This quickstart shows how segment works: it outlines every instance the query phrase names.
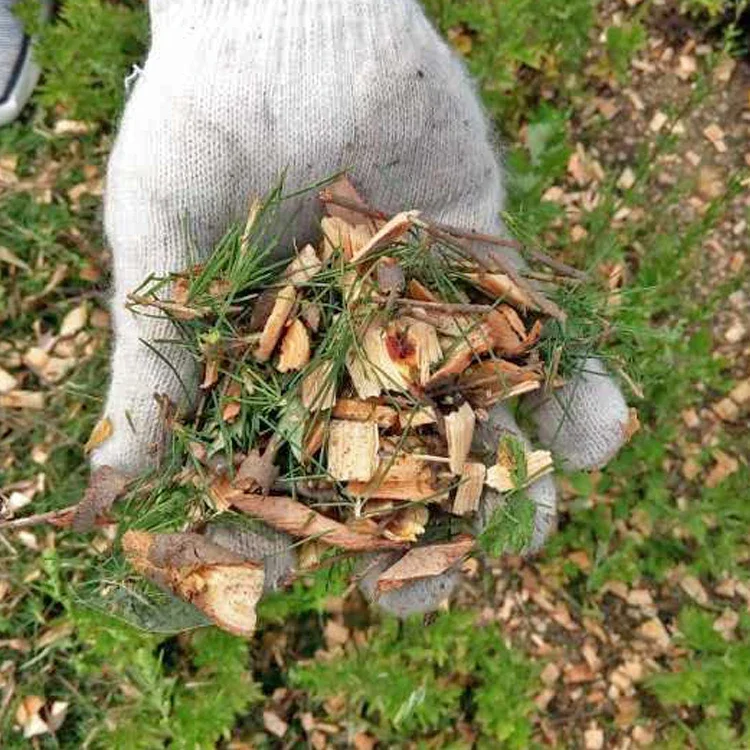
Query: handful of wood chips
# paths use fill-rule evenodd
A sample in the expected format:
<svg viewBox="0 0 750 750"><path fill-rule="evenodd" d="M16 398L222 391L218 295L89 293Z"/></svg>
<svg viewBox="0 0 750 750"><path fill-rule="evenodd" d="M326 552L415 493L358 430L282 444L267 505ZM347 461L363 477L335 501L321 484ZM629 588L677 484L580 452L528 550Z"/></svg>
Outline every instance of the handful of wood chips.
<svg viewBox="0 0 750 750"><path fill-rule="evenodd" d="M203 488L216 511L245 513L293 537L298 549L298 573L351 553L401 549L404 555L378 578L377 591L390 591L455 567L475 548L476 518L485 488L510 494L553 469L549 453L504 445L478 448L474 433L495 405L519 395L562 383L553 363L544 361L540 342L545 321L565 314L505 258L502 245L515 246L512 240L473 234L425 220L416 210L389 217L367 206L344 177L319 194L325 209L319 246L305 245L284 265L249 258L262 229L262 205L255 206L242 236L237 236L231 255L170 277L169 284L131 296L131 304L167 315L199 349L203 370L197 414L188 420L166 417L173 434L182 438L189 460L181 478ZM220 627L248 637L254 630L256 605L265 584L262 560L249 561L194 532L203 519L192 517L171 535L129 530L122 539L127 558L137 570L199 608ZM580 273L535 251L537 261L553 268L555 275L579 277Z"/></svg>

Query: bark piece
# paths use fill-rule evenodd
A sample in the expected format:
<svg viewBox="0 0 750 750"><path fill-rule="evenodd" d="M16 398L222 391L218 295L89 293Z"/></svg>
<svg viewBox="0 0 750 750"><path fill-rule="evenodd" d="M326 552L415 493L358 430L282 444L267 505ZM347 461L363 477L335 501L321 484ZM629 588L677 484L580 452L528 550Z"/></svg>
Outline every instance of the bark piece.
<svg viewBox="0 0 750 750"><path fill-rule="evenodd" d="M354 532L345 525L323 515L305 505L287 497L266 497L238 492L232 498L232 505L237 509L255 516L274 528L300 538L314 538L323 543L356 552L403 548L403 544L377 536Z"/></svg>
<svg viewBox="0 0 750 750"><path fill-rule="evenodd" d="M456 515L464 516L476 512L478 509L482 494L487 470L483 463L467 462L464 467L454 501L452 512Z"/></svg>
<svg viewBox="0 0 750 750"><path fill-rule="evenodd" d="M351 262L356 264L365 260L377 252L394 244L404 236L414 225L415 221L419 216L419 211L406 211L398 214L384 224L365 246L352 256Z"/></svg>
<svg viewBox="0 0 750 750"><path fill-rule="evenodd" d="M336 402L331 415L337 419L348 420L358 422L374 421L381 429L393 429L399 424L399 414L395 408L374 401L349 398L341 398Z"/></svg>
<svg viewBox="0 0 750 750"><path fill-rule="evenodd" d="M470 450L476 421L476 416L469 403L464 403L458 410L446 416L444 421L450 461L450 470L455 475L460 475L463 471L464 466Z"/></svg>
<svg viewBox="0 0 750 750"><path fill-rule="evenodd" d="M429 545L413 548L408 552L396 563L381 574L377 581L376 588L379 593L398 589L411 582L440 575L444 573L460 562L464 557L470 553L474 545L474 540L470 537L464 535L448 543Z"/></svg>
<svg viewBox="0 0 750 750"><path fill-rule="evenodd" d="M136 570L181 598L197 607L222 629L242 637L250 637L254 632L256 621L255 609L263 591L264 573L262 562L249 561L237 554L211 542L200 535L188 533L159 535L130 530L123 536L122 544L126 557Z"/></svg>
<svg viewBox="0 0 750 750"><path fill-rule="evenodd" d="M370 481L376 472L378 465L379 435L377 423L373 421L359 422L335 419L330 422L327 451L328 457L328 472L337 481Z"/></svg>
<svg viewBox="0 0 750 750"><path fill-rule="evenodd" d="M273 307L262 331L260 339L254 355L259 362L265 362L270 358L283 332L286 322L294 307L297 298L294 285L290 284L281 289L276 297Z"/></svg>
<svg viewBox="0 0 750 750"><path fill-rule="evenodd" d="M72 528L78 532L85 532L93 530L98 519L106 515L112 507L115 502L124 492L128 484L128 478L109 466L102 466L94 471L91 475L83 498L77 507L73 517Z"/></svg>
<svg viewBox="0 0 750 750"><path fill-rule="evenodd" d="M309 335L305 326L299 319L294 319L286 330L283 337L280 350L280 356L277 368L280 372L298 371L304 368L310 360L311 348Z"/></svg>
<svg viewBox="0 0 750 750"><path fill-rule="evenodd" d="M386 294L401 292L405 286L405 277L403 269L395 258L387 257L382 257L377 265L376 272L377 284L381 293Z"/></svg>
<svg viewBox="0 0 750 750"><path fill-rule="evenodd" d="M320 193L320 199L324 203L329 216L339 218L353 226L364 224L369 226L371 222L369 216L371 212L347 175L342 175ZM335 203L337 199L356 208L347 208ZM355 206L361 206L363 210L359 212Z"/></svg>
<svg viewBox="0 0 750 750"><path fill-rule="evenodd" d="M332 408L335 404L336 398L336 390L333 375L333 363L329 361L320 364L305 377L301 385L301 399L304 406L310 413Z"/></svg>

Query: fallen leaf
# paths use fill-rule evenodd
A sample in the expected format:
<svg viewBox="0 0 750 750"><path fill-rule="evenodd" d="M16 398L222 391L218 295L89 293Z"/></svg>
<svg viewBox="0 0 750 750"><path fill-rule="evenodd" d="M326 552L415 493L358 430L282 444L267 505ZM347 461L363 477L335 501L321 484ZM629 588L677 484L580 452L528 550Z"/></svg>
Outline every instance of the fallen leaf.
<svg viewBox="0 0 750 750"><path fill-rule="evenodd" d="M440 575L462 561L464 557L470 553L474 546L474 540L470 537L463 535L450 542L413 548L406 553L401 559L382 573L377 580L377 591L381 593L399 588L411 582Z"/></svg>
<svg viewBox="0 0 750 750"><path fill-rule="evenodd" d="M113 425L110 417L104 417L94 427L84 447L84 453L88 454L95 449L99 447L113 435Z"/></svg>

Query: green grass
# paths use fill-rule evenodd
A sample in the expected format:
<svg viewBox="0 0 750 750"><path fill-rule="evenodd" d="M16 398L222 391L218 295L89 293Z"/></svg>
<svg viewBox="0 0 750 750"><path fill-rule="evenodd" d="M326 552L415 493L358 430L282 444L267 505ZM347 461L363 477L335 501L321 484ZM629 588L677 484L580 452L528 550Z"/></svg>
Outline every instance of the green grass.
<svg viewBox="0 0 750 750"><path fill-rule="evenodd" d="M686 433L679 411L715 401L731 387L731 363L714 356L711 321L729 293L749 283L747 270L700 300L689 291L707 270L701 243L717 225L742 176L698 219L687 227L676 210L693 189L690 176L668 190L659 185L655 155L643 142L635 160L636 186L621 194L609 172L598 207L581 218L589 237L574 246L569 241L570 225L557 205L540 200L546 189L562 180L574 140L594 142L608 124L579 129L578 116L593 92L581 70L591 43L601 52L594 76L614 75L627 82L629 58L642 47L649 12L630 15L621 30L606 30L600 46L594 4L582 1L545 3L428 0L427 4L445 32L452 29L471 40L468 62L499 129L515 143L523 125L526 140L506 153L511 189L510 211L521 234L543 239L544 247L579 262L624 261L632 273L614 315L617 333L609 342L610 362L624 367L644 390L637 402L644 428L601 476L574 475L560 530L539 562L539 570L567 596L570 605L607 624L601 588L612 579L673 589L670 576L681 565L709 586L728 574L748 579L750 505L745 500L750 479L747 465L714 489L681 477L678 445ZM11 662L16 687L0 719L0 745L11 749L29 746L12 724L20 697L34 694L69 702L68 716L56 737L41 736L38 747L209 748L233 734L262 748L279 746L262 728L260 708L278 687L291 691L294 710L382 739L383 746L469 747L460 727L470 727L480 747L530 747L534 723L544 715L530 700L540 690L538 660L506 640L501 625L476 626L473 613L440 614L427 628L418 622L375 624L359 609L346 623L367 635L363 642L331 660L313 659L323 644L331 597L342 595L347 582L325 576L263 603L258 643L249 645L206 628L178 637L148 635L86 606L80 582L97 563L86 538L35 531L36 551L6 533L0 541L0 577L11 585L0 603L0 640L25 639L26 652L0 644L0 665ZM98 199L86 197L75 213L66 191L84 179L84 164L102 164L122 102L121 78L142 51L147 25L141 4L67 0L64 23L45 32L39 53L48 75L29 120L0 130L0 154L18 154L18 176L32 180L53 160L61 163L49 203L38 203L29 192L0 191L0 242L28 264L30 272L0 263L0 340L31 344L34 324L53 330L83 296L103 309L106 285ZM729 601L740 617L735 641L725 641L711 629L718 612L698 608L677 591L663 601L685 652L675 666L649 678L639 692L648 717L659 722L663 747L740 747L749 745L749 615ZM92 358L52 391L44 415L3 414L0 432L3 484L45 472L49 491L35 498L35 509L57 508L78 500L88 473L81 449L100 411L108 350L104 340ZM76 141L51 134L50 125L62 115L94 121L97 131ZM66 280L35 309L23 309L22 299L40 293L60 265L68 266ZM716 441L738 455L750 455L750 434L721 429ZM644 211L641 219L614 228L611 219L618 202ZM586 575L566 558L572 550L585 551L593 565ZM711 91L704 78L682 116L687 117ZM30 458L33 446L50 444L50 459L41 467ZM294 717L286 740L303 747L305 733ZM724 5L696 1L685 5L717 16ZM681 143L667 136L657 148L679 153ZM709 448L699 448L698 461L711 464Z"/></svg>

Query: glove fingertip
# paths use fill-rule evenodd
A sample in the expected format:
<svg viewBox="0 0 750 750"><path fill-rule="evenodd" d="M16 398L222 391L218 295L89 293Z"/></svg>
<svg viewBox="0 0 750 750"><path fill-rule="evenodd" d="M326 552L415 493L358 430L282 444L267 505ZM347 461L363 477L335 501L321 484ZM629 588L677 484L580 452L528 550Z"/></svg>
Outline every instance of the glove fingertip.
<svg viewBox="0 0 750 750"><path fill-rule="evenodd" d="M404 619L416 614L426 614L438 610L445 601L449 599L461 579L461 572L457 567L437 576L416 580L394 590L383 592L377 592L377 582L380 574L398 560L399 553L369 556L363 560L362 568L364 572L359 582L359 587L366 600L387 614Z"/></svg>

